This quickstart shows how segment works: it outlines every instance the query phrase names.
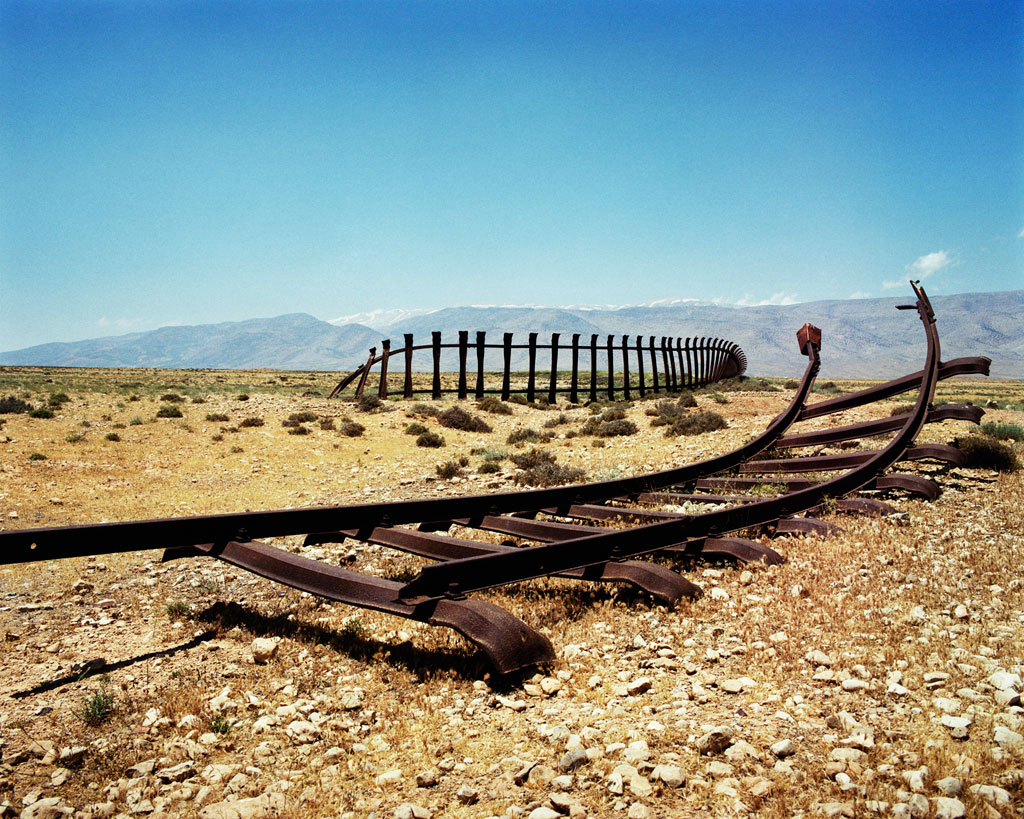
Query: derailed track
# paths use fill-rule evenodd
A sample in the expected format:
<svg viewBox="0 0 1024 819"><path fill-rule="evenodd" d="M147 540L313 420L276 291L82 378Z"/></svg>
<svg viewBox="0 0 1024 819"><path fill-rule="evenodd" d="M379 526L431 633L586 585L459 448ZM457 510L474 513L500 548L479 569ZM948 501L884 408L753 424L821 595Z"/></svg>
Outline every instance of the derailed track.
<svg viewBox="0 0 1024 819"><path fill-rule="evenodd" d="M553 659L550 641L501 608L466 596L477 590L548 575L631 584L669 605L700 590L676 572L635 558L661 550L696 556L726 556L745 561L780 562L783 558L771 548L730 534L754 526L774 527L778 531L829 531L819 520L792 517L830 503L846 503L851 511L885 512L880 500L843 497L861 488L893 485L929 496L938 492L937 484L918 475L884 475L885 470L909 456L956 460L951 450L911 446L924 423L951 417L977 421L979 410L930 406L936 381L955 374L987 372L987 358L961 359L941 365L933 312L923 291L915 285L916 308L927 337L927 359L919 372L855 394L807 406L806 401L818 369L819 332L806 325L797 336L809 363L791 403L760 436L732 451L698 463L651 474L591 484L479 496L0 532L0 560L10 563L163 547L168 558L208 555L285 584L333 600L455 629L479 646L502 673ZM395 582L311 560L253 540L306 533L308 544L353 539L402 550L435 560L408 583ZM914 390L919 391L913 411L891 419L786 436L792 424ZM888 432L896 433L884 448L822 461L820 457L755 459L767 450L819 445ZM535 544L522 546L499 545L438 534L454 525L506 534ZM719 504L722 508L694 516L651 506L691 499ZM784 491L774 497L752 497L741 493L757 483L769 482ZM807 471L840 473L822 482L789 476ZM770 475L760 479L741 477L740 473Z"/></svg>

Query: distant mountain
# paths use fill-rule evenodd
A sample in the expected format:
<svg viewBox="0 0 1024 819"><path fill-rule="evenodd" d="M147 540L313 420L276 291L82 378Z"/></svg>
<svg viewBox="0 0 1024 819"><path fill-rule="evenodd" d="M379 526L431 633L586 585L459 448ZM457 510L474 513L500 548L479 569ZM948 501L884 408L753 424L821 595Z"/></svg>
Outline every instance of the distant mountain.
<svg viewBox="0 0 1024 819"><path fill-rule="evenodd" d="M243 369L258 368L330 370L348 369L361 357L365 358L366 348L379 342L379 332L357 324L337 327L307 314L296 313L277 317L207 325L163 327L154 331L68 343L51 343L0 354L0 364L103 367L209 368Z"/></svg>
<svg viewBox="0 0 1024 819"><path fill-rule="evenodd" d="M662 336L716 336L736 342L747 353L749 374L793 377L804 369L795 341L796 330L808 321L823 329L822 377L890 377L918 369L924 355L923 336L915 314L895 311L895 305L913 301L909 293L903 298L823 301L781 306L732 307L685 300L670 300L624 307L452 307L429 312L403 311L363 315L382 325L374 329L355 322L339 326L302 314L211 325L168 327L149 332L70 343L47 344L0 354L0 364L20 365L188 368L265 368L349 371L365 360L368 348L389 337L395 350L403 344L403 334L412 333L417 344L428 344L431 331L441 331L445 342L456 342L458 330L486 330L488 343L500 343L503 332L515 333L515 343L525 343L527 332L538 332L542 344L556 331L568 342L570 333L579 332L587 345L591 334ZM964 355L987 355L993 359L992 375L1024 379L1024 290L933 297L945 360ZM428 355L414 361L417 370L429 366ZM525 367L525 353L512 359L516 368ZM444 368L453 370L455 358L445 355Z"/></svg>

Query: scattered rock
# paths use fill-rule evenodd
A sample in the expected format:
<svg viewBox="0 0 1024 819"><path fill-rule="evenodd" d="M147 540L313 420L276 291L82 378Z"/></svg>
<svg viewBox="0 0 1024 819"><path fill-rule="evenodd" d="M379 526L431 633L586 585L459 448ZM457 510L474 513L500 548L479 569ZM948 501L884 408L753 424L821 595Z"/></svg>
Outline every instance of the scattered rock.
<svg viewBox="0 0 1024 819"><path fill-rule="evenodd" d="M251 645L251 651L253 659L256 664L267 664L275 655L278 648L278 641L271 638L259 637L254 639Z"/></svg>
<svg viewBox="0 0 1024 819"><path fill-rule="evenodd" d="M713 755L718 754L725 750L732 742L735 732L731 727L722 725L723 726L717 726L701 736L697 741L697 747L699 752L704 755Z"/></svg>

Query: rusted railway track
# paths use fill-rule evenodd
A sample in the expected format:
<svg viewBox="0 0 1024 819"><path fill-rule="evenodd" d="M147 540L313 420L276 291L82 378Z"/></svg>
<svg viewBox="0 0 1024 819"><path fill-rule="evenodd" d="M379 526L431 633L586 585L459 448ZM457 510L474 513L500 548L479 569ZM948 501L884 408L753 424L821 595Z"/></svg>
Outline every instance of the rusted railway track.
<svg viewBox="0 0 1024 819"><path fill-rule="evenodd" d="M550 489L384 503L229 514L0 532L0 562L10 563L157 548L167 549L166 557L211 556L273 580L329 599L457 630L482 649L498 672L505 673L552 660L551 642L505 610L470 595L479 590L549 575L592 581L629 583L668 605L700 593L699 587L662 565L636 559L655 552L777 563L784 559L776 550L733 534L754 527L767 527L778 534L808 532L828 534L832 527L805 514L834 503L842 511L879 514L889 509L880 499L852 496L860 490L901 489L930 499L940 491L933 479L915 474L885 474L894 464L914 458L957 464L960 453L949 447L912 445L924 424L949 419L979 421L979 408L931 403L938 380L965 373L988 374L989 359L979 356L941 363L934 313L925 292L914 282L917 312L926 336L926 361L921 371L847 396L806 404L819 367L820 331L806 324L796 335L808 365L789 405L754 439L733 450L701 462L633 477ZM319 562L256 540L304 533L306 545L351 539L415 554L433 560L408 582L398 582ZM787 435L794 423L859 407L916 389L914 409L899 416ZM815 447L889 433L893 435L882 449L825 455L764 457L804 447ZM496 532L518 539L520 545L498 545L466 536L474 530ZM696 515L668 507L688 500L716 507ZM796 476L809 471L832 476L818 481ZM749 493L767 486L777 493L767 497ZM445 534L455 525L465 534L456 537Z"/></svg>
<svg viewBox="0 0 1024 819"><path fill-rule="evenodd" d="M630 400L634 391L642 398L650 391L656 394L700 387L725 379L744 375L747 363L746 355L734 342L712 337L674 338L649 336L645 343L643 336L609 335L602 341L597 333L591 335L589 344L581 343L581 333L573 333L569 344L560 341L561 333L553 333L549 343L538 343L538 333L529 333L527 344L513 343L513 333L504 333L502 344L486 343L486 332L478 331L471 345L468 331L458 331L458 343L442 343L442 332L434 331L430 344L415 344L414 334L405 334L402 348L392 349L390 339L382 340L380 354L371 346L367 361L343 378L328 397L335 398L355 383L355 397L363 396L372 372L377 371L377 396L383 399L389 396L389 365L393 359L403 362L403 398L429 393L434 400L451 393L464 400L471 394L478 399L490 394L506 400L513 394L523 394L530 403L541 395L552 405L562 393L574 404L584 395L595 402L599 395ZM414 354L430 351L432 379L430 389L413 388ZM446 387L442 381L442 357L446 351L458 351L457 387ZM487 385L487 377L495 368L486 365L488 351L501 351L500 386ZM513 355L527 353L525 384L512 384ZM558 371L560 350L571 365L567 375ZM470 388L469 354L475 358L475 384ZM538 356L547 353L548 370L538 372ZM547 385L538 384L538 375L547 374Z"/></svg>

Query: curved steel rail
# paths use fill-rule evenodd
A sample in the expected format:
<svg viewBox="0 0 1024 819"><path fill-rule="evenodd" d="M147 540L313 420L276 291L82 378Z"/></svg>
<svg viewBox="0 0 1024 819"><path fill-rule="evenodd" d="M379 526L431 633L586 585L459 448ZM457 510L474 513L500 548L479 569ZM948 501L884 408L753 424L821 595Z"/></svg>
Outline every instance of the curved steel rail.
<svg viewBox="0 0 1024 819"><path fill-rule="evenodd" d="M663 566L627 559L663 549L677 553L776 562L784 560L776 551L753 541L723 535L755 525L775 524L778 532L828 532L835 527L807 518L783 519L863 487L896 486L926 495L938 492L937 484L920 476L882 475L883 470L905 457L929 457L955 461L954 451L940 446L910 447L923 423L946 418L977 420L980 414L961 408L929 408L936 381L960 372L987 369L987 359L961 359L941 366L931 305L915 282L916 307L928 338L927 362L923 371L844 398L855 400L819 402L816 417L918 387L915 410L892 419L791 436L783 434L807 413L806 401L819 366L820 331L806 324L797 335L808 366L792 400L758 437L734 450L706 460L650 474L582 485L465 497L169 519L0 532L0 560L8 563L163 547L168 558L207 554L274 580L331 599L455 629L477 644L501 673L552 659L551 643L509 613L484 601L465 598L467 592L551 574L580 579L630 583L668 604L699 594L699 588ZM273 537L307 532L306 545L350 538L407 551L439 562L424 567L413 581L403 584L335 567L252 541L254 537ZM750 460L770 447L794 447L840 440L897 429L898 433L884 449L822 458ZM822 484L790 477L771 480L786 492L773 498L688 494L686 489L741 489L756 484L751 477L713 477L729 471L789 474L809 470L846 472ZM454 525L503 533L540 544L531 546L499 545L429 533ZM697 515L631 506L686 499L728 503L731 507ZM595 523L603 521L641 522L625 530L536 518L537 513ZM848 510L884 513L886 506L872 499L843 499ZM419 523L419 531L395 527Z"/></svg>

